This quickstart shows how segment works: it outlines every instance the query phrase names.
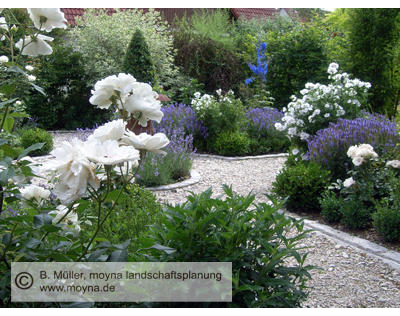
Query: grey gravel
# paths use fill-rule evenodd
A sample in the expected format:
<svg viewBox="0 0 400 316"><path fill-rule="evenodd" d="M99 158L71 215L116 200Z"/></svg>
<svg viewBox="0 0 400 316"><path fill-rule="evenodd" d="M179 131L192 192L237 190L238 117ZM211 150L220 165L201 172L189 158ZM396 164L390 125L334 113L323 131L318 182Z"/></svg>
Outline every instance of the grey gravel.
<svg viewBox="0 0 400 316"><path fill-rule="evenodd" d="M303 243L308 247L310 252L306 263L320 268L311 272L312 278L307 284L310 288L308 299L303 303L303 307L395 307L400 308L400 271L392 268L381 260L355 248L337 243L335 240L317 231L313 231ZM183 202L190 191L198 194L212 186L215 197L222 194L222 184L230 184L237 193L246 195L251 192L256 194L256 202L265 202L269 199L264 195L270 191L272 183L282 167L286 159L285 157L241 160L237 161L231 161L219 159L202 157L194 157L193 167L201 176L201 182L186 188L154 192L160 201L174 204ZM63 140L71 139L71 134L64 134L55 133L55 146Z"/></svg>

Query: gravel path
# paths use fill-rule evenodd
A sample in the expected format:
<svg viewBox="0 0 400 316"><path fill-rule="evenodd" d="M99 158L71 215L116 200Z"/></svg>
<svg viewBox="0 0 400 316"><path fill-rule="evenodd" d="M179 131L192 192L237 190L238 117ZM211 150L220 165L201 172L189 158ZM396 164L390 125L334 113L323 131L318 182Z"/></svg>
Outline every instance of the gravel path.
<svg viewBox="0 0 400 316"><path fill-rule="evenodd" d="M400 271L392 268L380 260L354 248L339 244L334 240L318 232L313 232L304 242L305 246L311 247L307 263L322 268L312 272L312 280L307 283L311 287L308 300L304 303L302 307L400 307ZM177 203L183 202L189 191L199 193L212 186L215 197L222 193L222 184L231 185L236 192L245 195L251 191L256 194L257 202L266 201L264 194L270 190L273 181L287 158L269 158L253 160L229 161L212 158L194 157L193 168L203 177L199 183L186 188L155 192L156 197L162 202ZM70 134L60 134L55 137L55 145L59 144L61 139L70 139Z"/></svg>

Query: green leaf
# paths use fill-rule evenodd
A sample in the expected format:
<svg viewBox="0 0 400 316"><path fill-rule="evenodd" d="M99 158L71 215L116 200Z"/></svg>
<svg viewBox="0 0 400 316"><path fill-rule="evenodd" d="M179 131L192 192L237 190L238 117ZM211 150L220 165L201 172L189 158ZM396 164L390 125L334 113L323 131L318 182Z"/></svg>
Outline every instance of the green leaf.
<svg viewBox="0 0 400 316"><path fill-rule="evenodd" d="M3 151L5 155L14 159L16 156L17 158L18 153L14 148L7 144L4 144L0 146L0 149L3 150Z"/></svg>
<svg viewBox="0 0 400 316"><path fill-rule="evenodd" d="M15 98L1 102L0 103L0 108L4 106L5 105L10 104L16 101L17 99L18 98ZM1 92L1 89L0 88L0 92L3 93L5 92Z"/></svg>
<svg viewBox="0 0 400 316"><path fill-rule="evenodd" d="M27 155L31 152L35 150L40 149L46 144L44 143L37 143L35 144L34 144L25 149L24 150L18 157L17 160L19 160Z"/></svg>
<svg viewBox="0 0 400 316"><path fill-rule="evenodd" d="M126 249L122 250L117 250L111 253L108 259L108 261L113 262L125 262L127 261L128 253Z"/></svg>
<svg viewBox="0 0 400 316"><path fill-rule="evenodd" d="M160 245L156 243L157 244L155 244L148 249L156 249L162 251L163 251L168 254L171 254L177 251L175 249Z"/></svg>
<svg viewBox="0 0 400 316"><path fill-rule="evenodd" d="M121 244L114 245L115 248L123 250L127 248L128 248L129 244L130 246L131 240L129 239L127 240Z"/></svg>
<svg viewBox="0 0 400 316"><path fill-rule="evenodd" d="M13 167L9 166L7 169L3 170L0 174L0 183L4 186L8 185L8 180L14 176L15 175L15 171Z"/></svg>
<svg viewBox="0 0 400 316"><path fill-rule="evenodd" d="M29 116L29 115L23 112L12 112L14 113L9 113L8 116L15 118L28 118Z"/></svg>
<svg viewBox="0 0 400 316"><path fill-rule="evenodd" d="M10 233L6 233L3 235L2 242L4 245L8 245L11 240L11 236Z"/></svg>
<svg viewBox="0 0 400 316"><path fill-rule="evenodd" d="M25 77L26 75L26 74L20 67L16 66L12 66L8 68L7 71L8 72L13 72L23 74Z"/></svg>
<svg viewBox="0 0 400 316"><path fill-rule="evenodd" d="M14 118L13 118L8 115L6 119L4 121L3 129L7 132L11 133L12 129L13 129L14 123L15 122Z"/></svg>
<svg viewBox="0 0 400 316"><path fill-rule="evenodd" d="M43 89L43 88L40 87L30 82L29 84L37 91L43 95L46 96L46 94Z"/></svg>
<svg viewBox="0 0 400 316"><path fill-rule="evenodd" d="M34 226L37 228L43 227L42 226L47 224L51 224L53 220L53 216L52 218L48 213L40 213L42 214L36 215L34 217Z"/></svg>
<svg viewBox="0 0 400 316"><path fill-rule="evenodd" d="M41 244L42 242L40 240L33 238L32 238L25 243L25 247L31 249L36 247L36 246Z"/></svg>
<svg viewBox="0 0 400 316"><path fill-rule="evenodd" d="M89 262L93 262L98 261L101 256L107 251L107 248L96 249L93 253L91 253L87 260Z"/></svg>

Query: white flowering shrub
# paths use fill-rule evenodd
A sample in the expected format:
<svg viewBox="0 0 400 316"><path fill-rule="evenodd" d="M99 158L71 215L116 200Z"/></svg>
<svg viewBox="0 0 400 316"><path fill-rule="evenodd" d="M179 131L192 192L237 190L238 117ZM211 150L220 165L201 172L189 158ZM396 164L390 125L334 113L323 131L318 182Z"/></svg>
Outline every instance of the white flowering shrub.
<svg viewBox="0 0 400 316"><path fill-rule="evenodd" d="M94 81L106 76L120 72L122 68L126 51L133 34L138 28L142 31L149 49L152 60L157 71L158 80L162 83L169 78L175 75L176 70L173 64L174 59L173 54L173 38L169 31L167 22L163 21L159 13L150 9L148 13L143 14L142 10L133 9L127 10L118 10L110 16L105 11L92 9L87 9L83 17L76 19L77 26L70 30L69 34L70 42L74 49L82 53L86 58L86 69L93 77Z"/></svg>
<svg viewBox="0 0 400 316"><path fill-rule="evenodd" d="M372 84L358 80L360 79L351 79L347 73L341 73L338 71L339 65L335 63L331 63L327 71L331 82L327 85L319 84L307 83L304 90L300 90L301 98L292 95L292 101L283 109L284 115L281 122L275 124L275 128L280 131L286 131L289 137L296 143L303 144L320 129L328 127L330 122L336 122L338 118L355 118L360 111L361 107L366 105L367 93Z"/></svg>
<svg viewBox="0 0 400 316"><path fill-rule="evenodd" d="M196 113L196 115L199 119L204 120L208 112L212 111L213 109L218 116L222 116L221 108L220 110L219 105L220 102L225 102L232 103L235 98L233 90L229 90L227 94L223 96L221 89L216 90L216 96L205 94L201 95L201 93L199 92L194 93L194 97L191 102L191 107Z"/></svg>

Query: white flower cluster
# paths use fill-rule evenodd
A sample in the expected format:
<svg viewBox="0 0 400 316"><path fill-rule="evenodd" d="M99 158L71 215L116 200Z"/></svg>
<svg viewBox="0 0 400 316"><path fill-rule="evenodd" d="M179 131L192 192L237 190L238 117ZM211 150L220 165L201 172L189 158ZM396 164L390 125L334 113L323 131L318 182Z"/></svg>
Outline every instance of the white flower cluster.
<svg viewBox="0 0 400 316"><path fill-rule="evenodd" d="M163 117L163 113L161 110L161 103L157 99L158 95L148 83L137 82L135 78L129 74L121 73L117 76L113 75L97 82L89 100L90 103L102 109L107 109L113 104L115 104L119 110L123 111L134 118L137 119L140 125L146 127L149 120L154 120L159 123Z"/></svg>
<svg viewBox="0 0 400 316"><path fill-rule="evenodd" d="M223 96L222 91L223 90L220 89L216 90L216 96L209 95L207 94L201 95L201 93L199 92L194 93L194 97L191 102L191 106L192 108L197 114L200 119L203 119L205 114L210 107L215 106L216 106L218 102L227 102L232 103L232 99L234 98L234 93L231 89L224 95Z"/></svg>
<svg viewBox="0 0 400 316"><path fill-rule="evenodd" d="M390 160L392 161L387 161L386 166L387 167L391 167L396 169L400 169L400 161L398 160Z"/></svg>
<svg viewBox="0 0 400 316"><path fill-rule="evenodd" d="M67 21L64 16L64 13L57 8L28 8L27 10L30 18L33 22L34 26L37 30L49 32L56 28L61 28L65 29L67 27L66 23ZM37 32L36 34L26 36L15 43L15 47L19 49L22 55L33 56L44 55L48 55L52 53L52 47L47 43L53 41L53 37L46 36ZM13 31L17 29L15 25L10 28L6 22L5 17L0 17L0 28L7 32ZM11 38L13 37L6 33L1 36L1 40L5 40L7 37Z"/></svg>
<svg viewBox="0 0 400 316"><path fill-rule="evenodd" d="M71 143L65 142L50 153L56 158L53 163L48 165L47 169L55 171L59 178L53 192L63 204L69 204L80 198L86 193L88 186L95 190L99 188L101 182L95 171L105 166L116 166L127 165L131 167L137 167L140 156L139 150L158 152L170 142L165 134L159 133L152 135L145 133L138 135L126 128L126 123L122 118L107 123L97 128L91 136L85 142L75 139ZM128 74L121 73L117 76L110 76L96 83L90 102L101 108L109 108L113 103L126 120L135 119L141 126L147 126L148 120L160 121L163 115L160 102L156 100L156 94L148 84L137 82L135 78Z"/></svg>
<svg viewBox="0 0 400 316"><path fill-rule="evenodd" d="M301 97L291 96L292 101L283 109L284 115L281 122L275 124L275 128L280 131L287 131L289 138L298 137L303 141L307 140L313 132L316 132L316 126L327 126L328 122L335 121L346 114L346 109L353 108L359 108L367 90L372 86L368 83L363 82L358 79L350 80L348 73L338 73L339 64L331 63L328 68L329 78L333 82L327 85L307 83L304 89L300 91Z"/></svg>
<svg viewBox="0 0 400 316"><path fill-rule="evenodd" d="M347 154L348 157L352 158L352 162L355 166L359 166L363 164L366 160L373 158L377 158L379 156L378 155L374 150L372 146L368 144L359 144L361 145L357 145L349 147Z"/></svg>

